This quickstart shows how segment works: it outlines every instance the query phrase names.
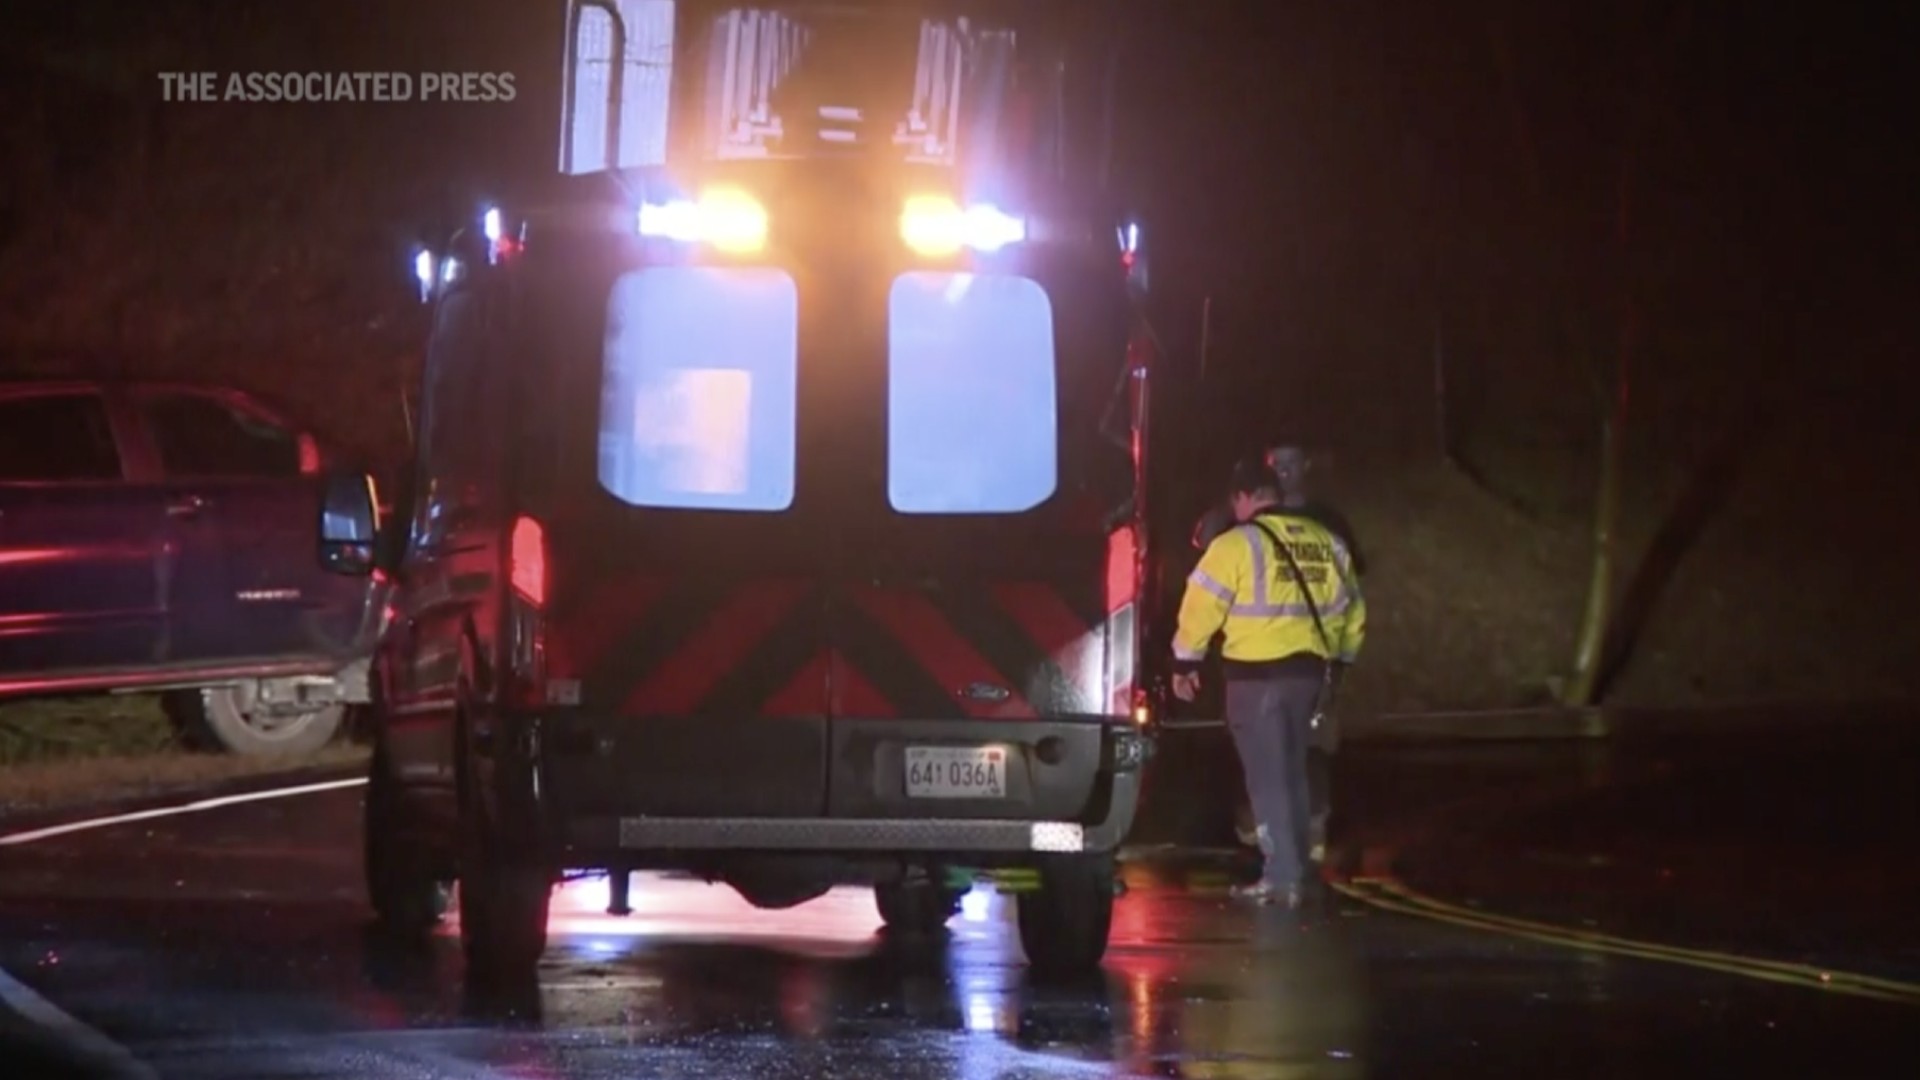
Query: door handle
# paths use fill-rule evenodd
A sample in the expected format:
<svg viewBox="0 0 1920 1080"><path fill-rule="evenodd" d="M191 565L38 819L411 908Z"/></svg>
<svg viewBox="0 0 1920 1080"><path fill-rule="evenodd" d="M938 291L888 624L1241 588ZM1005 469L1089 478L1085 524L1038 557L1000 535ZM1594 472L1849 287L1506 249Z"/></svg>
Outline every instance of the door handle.
<svg viewBox="0 0 1920 1080"><path fill-rule="evenodd" d="M189 495L170 500L166 505L166 512L170 517L179 518L189 518L198 515L208 504L204 497L197 495Z"/></svg>

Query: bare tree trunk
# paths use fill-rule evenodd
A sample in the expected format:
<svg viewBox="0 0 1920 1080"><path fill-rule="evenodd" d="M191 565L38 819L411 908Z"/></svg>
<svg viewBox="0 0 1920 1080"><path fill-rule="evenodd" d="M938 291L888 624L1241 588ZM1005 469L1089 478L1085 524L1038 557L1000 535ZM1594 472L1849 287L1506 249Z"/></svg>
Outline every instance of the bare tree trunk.
<svg viewBox="0 0 1920 1080"><path fill-rule="evenodd" d="M1572 669L1560 691L1561 704L1578 707L1593 704L1602 668L1613 612L1614 580L1616 575L1617 537L1623 467L1622 459L1627 427L1629 386L1627 364L1630 356L1631 313L1629 309L1622 331L1614 404L1601 418L1597 492L1591 533L1592 551L1586 597L1578 632Z"/></svg>
<svg viewBox="0 0 1920 1080"><path fill-rule="evenodd" d="M1617 535L1632 373L1639 328L1632 276L1633 200L1639 154L1647 122L1653 110L1667 53L1681 40L1687 30L1691 8L1684 0L1671 23L1669 37L1651 44L1644 55L1639 92L1628 118L1616 187L1614 231L1619 317L1616 353L1610 374L1595 370L1595 386L1612 385L1610 399L1603 404L1600 421L1600 452L1598 484L1591 535L1592 551L1586 598L1575 647L1573 666L1558 693L1562 704L1575 707L1594 704L1603 669L1614 607Z"/></svg>

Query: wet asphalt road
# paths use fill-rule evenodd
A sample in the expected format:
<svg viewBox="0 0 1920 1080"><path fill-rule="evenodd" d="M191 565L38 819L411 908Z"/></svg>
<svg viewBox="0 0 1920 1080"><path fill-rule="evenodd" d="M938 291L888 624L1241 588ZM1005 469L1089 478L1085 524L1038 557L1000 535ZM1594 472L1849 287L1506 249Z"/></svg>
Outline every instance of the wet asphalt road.
<svg viewBox="0 0 1920 1080"><path fill-rule="evenodd" d="M946 948L931 954L887 946L867 892L847 889L788 912L754 912L723 888L650 876L636 880L633 918L606 918L602 884L573 883L557 898L553 940L536 986L493 1000L466 990L451 926L422 953L398 953L372 939L358 879L357 789L142 822L0 850L0 967L169 1078L359 1078L872 1077L876 1078L1450 1076L1915 1076L1920 1057L1913 1006L1852 999L1725 974L1605 955L1392 914L1342 900L1305 915L1239 908L1190 875L1136 866L1120 902L1105 977L1075 986L1038 986L1027 978L1004 897L971 896ZM1587 751L1531 749L1374 755L1349 751L1344 795L1391 817L1550 774L1603 791L1613 773ZM0 1076L23 1076L24 1057L0 1058ZM0 1015L0 1039L21 1025Z"/></svg>

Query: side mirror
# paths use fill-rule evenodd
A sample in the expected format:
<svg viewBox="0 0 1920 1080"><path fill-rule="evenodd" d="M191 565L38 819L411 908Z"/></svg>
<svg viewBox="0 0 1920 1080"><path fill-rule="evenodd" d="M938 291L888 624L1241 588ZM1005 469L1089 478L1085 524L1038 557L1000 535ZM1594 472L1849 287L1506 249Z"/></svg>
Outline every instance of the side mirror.
<svg viewBox="0 0 1920 1080"><path fill-rule="evenodd" d="M370 475L360 470L328 473L323 483L319 525L319 549L322 566L329 572L349 576L366 576L374 571L380 524L380 515L374 481Z"/></svg>

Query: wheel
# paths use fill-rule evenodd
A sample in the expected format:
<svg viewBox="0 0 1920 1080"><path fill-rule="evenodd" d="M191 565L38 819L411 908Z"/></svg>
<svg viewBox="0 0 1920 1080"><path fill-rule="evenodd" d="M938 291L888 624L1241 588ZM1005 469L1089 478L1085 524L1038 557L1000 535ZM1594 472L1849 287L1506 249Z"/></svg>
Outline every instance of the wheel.
<svg viewBox="0 0 1920 1080"><path fill-rule="evenodd" d="M475 770L464 738L465 724L460 722L460 786L459 916L461 939L469 975L505 983L532 980L547 942L547 924L554 877L545 865L503 841L493 826L486 802L473 779Z"/></svg>
<svg viewBox="0 0 1920 1080"><path fill-rule="evenodd" d="M547 944L547 924L552 887L551 877L543 867L493 858L467 859L459 878L459 912L462 944L469 974L508 981L532 978Z"/></svg>
<svg viewBox="0 0 1920 1080"><path fill-rule="evenodd" d="M250 681L241 684L169 694L165 706L185 742L197 748L219 750L243 756L293 756L314 753L332 741L342 725L346 707L336 703L297 709L261 702L258 682Z"/></svg>
<svg viewBox="0 0 1920 1080"><path fill-rule="evenodd" d="M959 910L961 895L958 891L929 882L895 882L875 885L874 894L879 914L887 928L909 937L930 937L936 935Z"/></svg>
<svg viewBox="0 0 1920 1080"><path fill-rule="evenodd" d="M1034 973L1047 977L1076 976L1097 970L1106 950L1115 894L1115 870L1112 856L1080 855L1053 858L1039 865L1039 889L1019 895L1017 914L1020 939Z"/></svg>
<svg viewBox="0 0 1920 1080"><path fill-rule="evenodd" d="M409 938L421 936L440 921L449 907L450 888L437 874L431 854L406 838L408 827L398 785L383 743L376 742L369 769L363 821L363 855L365 884L381 928L397 936Z"/></svg>

